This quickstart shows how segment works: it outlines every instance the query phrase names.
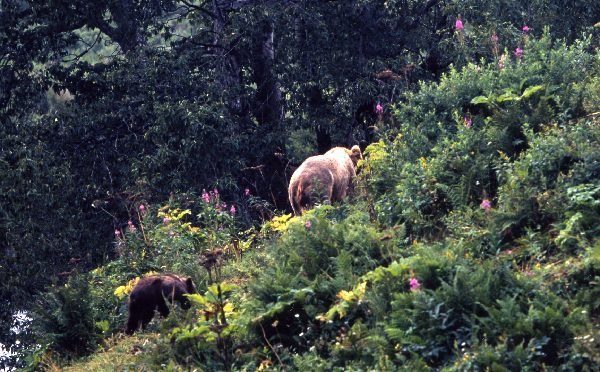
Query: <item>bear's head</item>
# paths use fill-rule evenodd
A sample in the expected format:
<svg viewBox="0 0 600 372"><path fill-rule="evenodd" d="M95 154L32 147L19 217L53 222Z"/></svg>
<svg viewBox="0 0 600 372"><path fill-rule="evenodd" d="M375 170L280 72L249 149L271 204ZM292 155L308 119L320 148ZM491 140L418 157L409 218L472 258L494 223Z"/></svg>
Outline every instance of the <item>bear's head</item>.
<svg viewBox="0 0 600 372"><path fill-rule="evenodd" d="M347 152L356 168L358 161L363 159L362 154L362 153L359 146L358 145L354 145L350 150L347 150Z"/></svg>

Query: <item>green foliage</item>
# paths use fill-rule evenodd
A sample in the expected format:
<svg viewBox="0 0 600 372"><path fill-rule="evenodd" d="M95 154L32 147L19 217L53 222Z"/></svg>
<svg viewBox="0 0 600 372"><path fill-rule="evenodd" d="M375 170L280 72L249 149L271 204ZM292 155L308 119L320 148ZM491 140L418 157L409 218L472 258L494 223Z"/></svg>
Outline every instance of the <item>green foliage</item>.
<svg viewBox="0 0 600 372"><path fill-rule="evenodd" d="M597 1L471 1L203 2L71 1L68 6L42 1L4 1L0 7L0 268L0 316L11 321L15 310L30 310L32 293L38 293L33 329L23 334L10 329L12 322L0 322L0 342L32 341L41 346L31 357L31 368L59 369L71 359L92 352L102 339L106 350L73 369L96 369L309 370L596 370L600 356L599 301L600 152L597 29L590 29L599 11ZM319 206L299 218L287 214L286 179L295 166L308 156L332 146L357 142L365 149L353 197L342 205ZM191 311L174 310L166 320L157 318L145 333L121 340L119 335L126 318L126 297L142 274L171 272L192 277L201 294L191 295ZM95 364L103 353L108 362Z"/></svg>
<svg viewBox="0 0 600 372"><path fill-rule="evenodd" d="M588 133L582 128L588 125L585 120L567 122L570 118L584 115L582 104L588 85L593 85L593 81L580 74L572 74L574 70L591 71L596 68L591 55L587 54L585 41L569 47L562 44L553 45L547 35L538 40L528 39L524 58L509 62L501 69L494 65L468 66L461 70L452 70L437 83L423 84L417 92L407 94L405 100L397 104L395 111L400 127L396 129L399 133L390 144L365 151L377 151L376 159L366 162L368 190L371 197L377 199L375 210L378 220L389 226L400 223L406 223L409 234L429 238L439 236L449 227L441 223L449 212L461 209L465 206L477 206L485 199L493 201L498 197L498 204L503 207L508 204L520 206L519 216L527 218L527 213L521 214L530 202L523 200L532 191L508 192L512 197L519 198L512 202L505 201L502 194L514 183L506 180L507 171L499 171L505 167L511 172L514 160L521 157L550 156L527 163L551 182L555 182L561 167L570 167L582 150L590 160L595 156L587 150L596 146L595 129ZM542 153L535 139L540 131L545 135L552 132L551 126L544 127L549 116L556 118L560 129L578 139L572 143L566 140L562 131L554 143L542 140L547 151ZM526 178L525 170L514 170ZM519 160L514 167L518 167L525 161ZM523 155L524 151L531 147L530 151ZM545 187L555 187L550 183Z"/></svg>
<svg viewBox="0 0 600 372"><path fill-rule="evenodd" d="M94 351L101 336L105 324L95 322L95 312L87 278L83 275L79 275L72 278L66 285L53 288L39 297L32 315L34 320L34 328L36 333L42 337L36 341L42 346L49 345L52 350L67 357L76 357L89 354Z"/></svg>
<svg viewBox="0 0 600 372"><path fill-rule="evenodd" d="M523 233L524 226L539 230L548 228L553 222L558 229L560 234L554 241L561 249L578 248L572 244L576 241L570 237L576 229L588 230L593 236L594 228L589 223L597 220L597 208L583 201L594 202L594 190L586 182L598 182L598 173L594 171L599 141L597 126L593 121L581 120L564 127L549 127L542 133L535 135L530 132L530 149L513 163L503 163L499 178L503 183L499 190L498 197L499 210L496 220L496 226L504 240ZM579 214L581 202L586 205L584 214ZM582 198L578 200L579 190L583 191Z"/></svg>
<svg viewBox="0 0 600 372"><path fill-rule="evenodd" d="M176 357L188 355L192 355L193 361L188 356L182 361L186 364L202 364L213 368L230 370L234 362L233 345L234 335L239 337L243 329L243 325L240 321L240 312L229 299L231 292L235 290L235 286L224 282L209 286L205 295L195 294L187 296L197 310L199 315L197 321L186 328L177 327L172 330L169 336L173 344L173 352Z"/></svg>

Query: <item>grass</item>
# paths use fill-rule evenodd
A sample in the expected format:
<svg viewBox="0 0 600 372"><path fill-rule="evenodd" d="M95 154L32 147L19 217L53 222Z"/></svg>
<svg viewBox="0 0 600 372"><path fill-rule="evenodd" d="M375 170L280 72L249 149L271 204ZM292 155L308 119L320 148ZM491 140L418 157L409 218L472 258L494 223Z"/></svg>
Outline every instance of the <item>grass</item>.
<svg viewBox="0 0 600 372"><path fill-rule="evenodd" d="M55 369L53 365L47 364L50 371L69 371L73 372L80 371L149 371L154 370L146 363L147 354L154 350L156 341L160 336L158 333L142 333L127 337L121 334L112 337L105 340L103 349L93 354L89 357L78 361L68 366Z"/></svg>

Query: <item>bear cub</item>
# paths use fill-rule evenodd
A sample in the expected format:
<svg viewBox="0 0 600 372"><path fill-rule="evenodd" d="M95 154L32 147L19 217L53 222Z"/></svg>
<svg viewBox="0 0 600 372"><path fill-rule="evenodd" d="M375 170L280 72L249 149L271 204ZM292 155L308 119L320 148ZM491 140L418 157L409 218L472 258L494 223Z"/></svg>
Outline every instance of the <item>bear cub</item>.
<svg viewBox="0 0 600 372"><path fill-rule="evenodd" d="M128 306L128 318L125 331L127 335L131 335L140 328L144 329L152 319L156 309L164 317L168 316L169 312L165 299L172 304L177 301L184 310L190 308L190 303L185 294L195 294L197 291L193 283L191 278L183 278L174 274L161 274L141 278L132 291L129 297Z"/></svg>

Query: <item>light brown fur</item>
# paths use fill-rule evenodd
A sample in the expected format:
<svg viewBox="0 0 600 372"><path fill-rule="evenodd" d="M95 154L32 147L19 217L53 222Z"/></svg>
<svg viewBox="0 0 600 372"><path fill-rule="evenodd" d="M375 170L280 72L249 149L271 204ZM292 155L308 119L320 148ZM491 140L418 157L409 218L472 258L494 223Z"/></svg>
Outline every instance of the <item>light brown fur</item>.
<svg viewBox="0 0 600 372"><path fill-rule="evenodd" d="M355 169L358 160L363 158L360 148L355 145L350 149L339 147L332 148L323 155L308 157L293 174L290 180L288 191L289 200L295 214L300 215L314 206L316 202L330 203L343 200L346 196L356 174Z"/></svg>

